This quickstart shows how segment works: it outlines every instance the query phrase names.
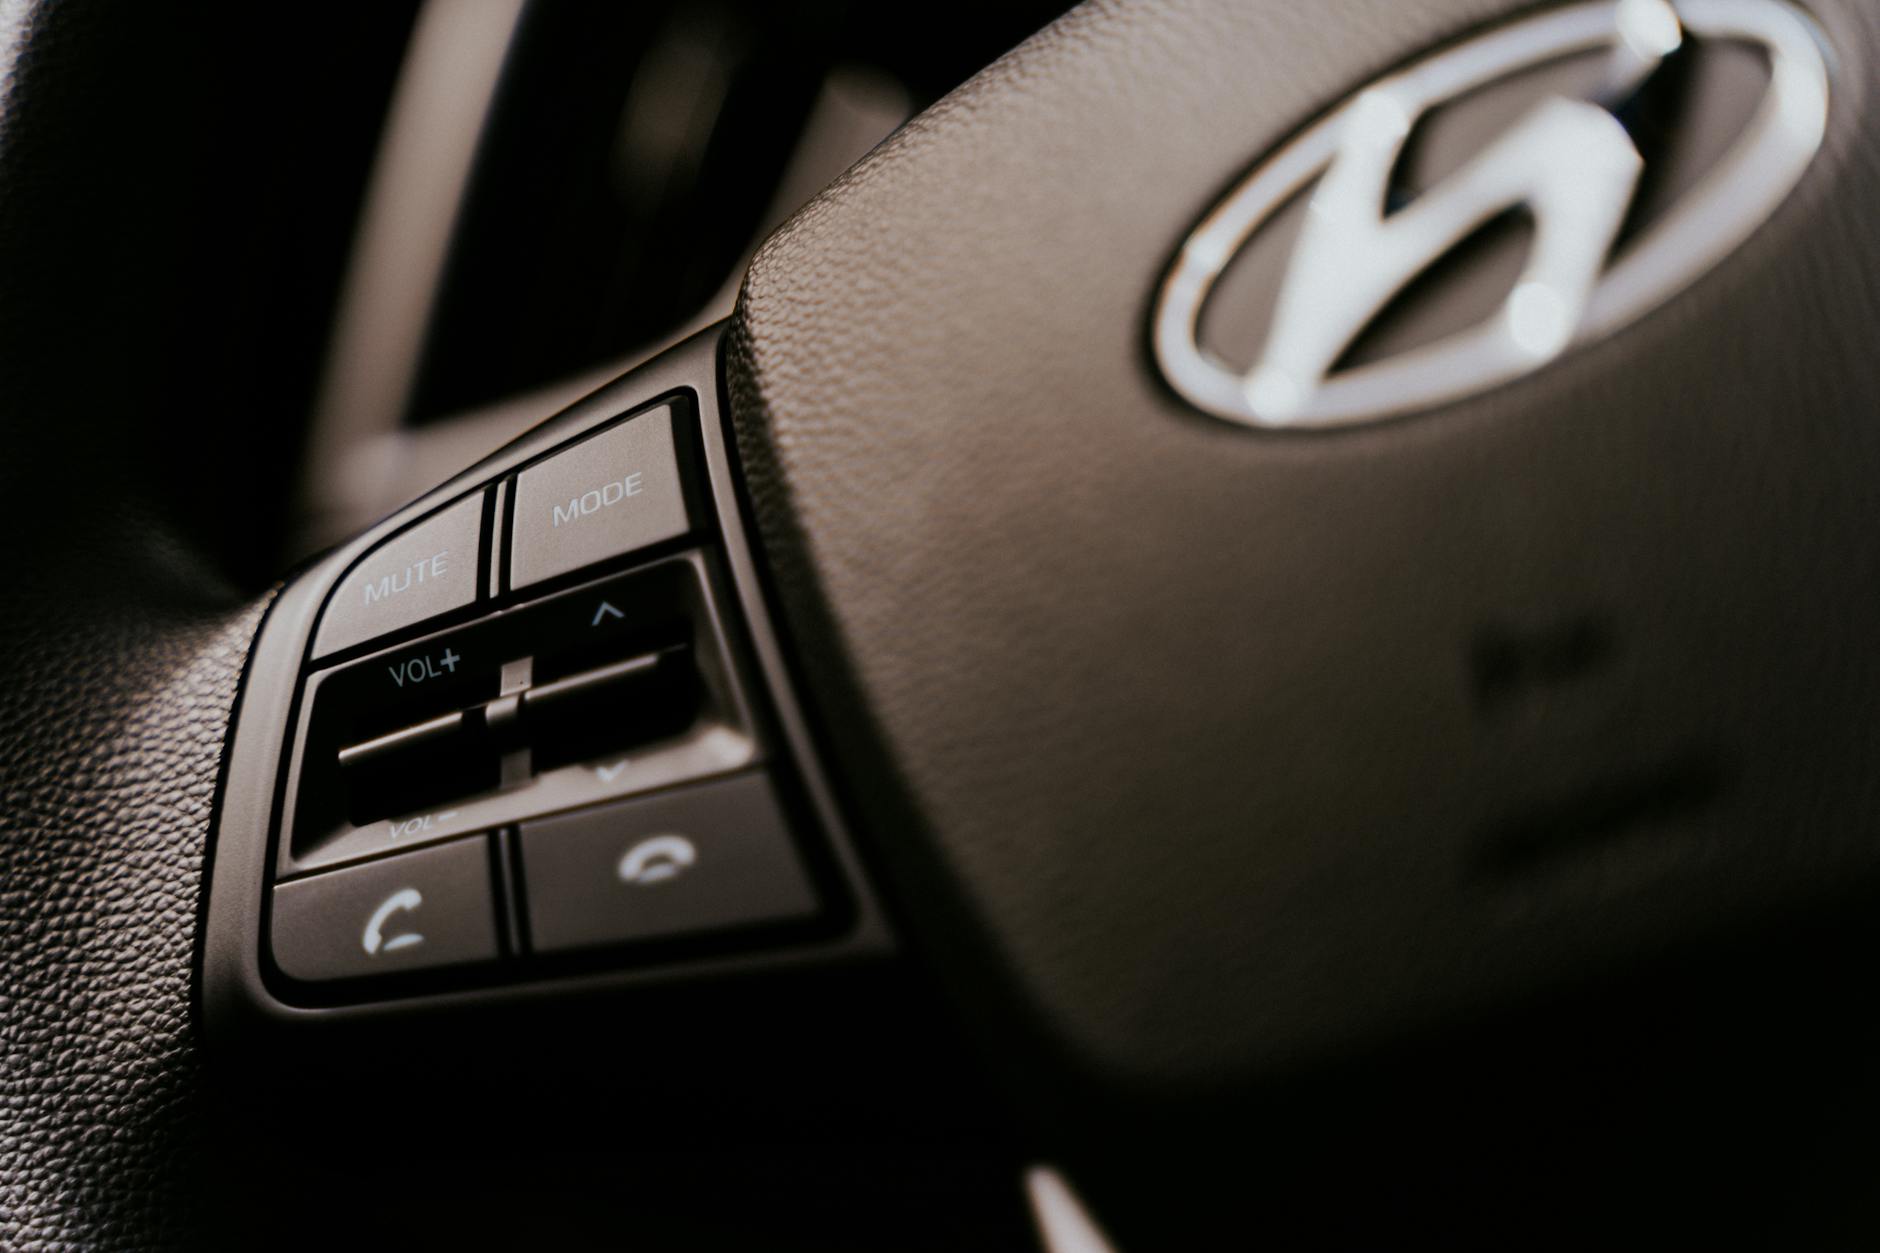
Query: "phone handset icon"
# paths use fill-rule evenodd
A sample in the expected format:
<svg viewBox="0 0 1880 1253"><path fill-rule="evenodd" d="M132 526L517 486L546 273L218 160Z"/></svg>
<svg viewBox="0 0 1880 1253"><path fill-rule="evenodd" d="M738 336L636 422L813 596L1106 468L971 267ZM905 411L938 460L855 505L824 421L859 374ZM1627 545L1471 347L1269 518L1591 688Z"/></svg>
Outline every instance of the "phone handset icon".
<svg viewBox="0 0 1880 1253"><path fill-rule="evenodd" d="M422 943L424 937L416 931L405 931L387 938L383 936L383 929L394 913L416 910L422 903L422 895L414 888L405 888L395 892L377 907L366 924L362 939L362 946L368 955L377 955L382 951L388 953Z"/></svg>
<svg viewBox="0 0 1880 1253"><path fill-rule="evenodd" d="M643 886L671 879L697 862L697 850L691 841L680 835L662 834L645 839L627 850L618 863L618 877L625 883Z"/></svg>

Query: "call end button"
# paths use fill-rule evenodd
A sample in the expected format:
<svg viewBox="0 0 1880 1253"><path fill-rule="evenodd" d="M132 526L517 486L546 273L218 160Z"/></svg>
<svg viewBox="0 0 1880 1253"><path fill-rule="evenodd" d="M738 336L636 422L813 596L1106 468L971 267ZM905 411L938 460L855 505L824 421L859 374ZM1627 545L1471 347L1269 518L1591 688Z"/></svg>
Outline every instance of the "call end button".
<svg viewBox="0 0 1880 1253"><path fill-rule="evenodd" d="M499 955L487 841L480 836L280 884L274 891L271 947L276 965L291 978L303 981L325 981L488 961Z"/></svg>
<svg viewBox="0 0 1880 1253"><path fill-rule="evenodd" d="M673 409L663 405L598 433L521 472L516 479L510 562L510 587L519 588L684 534L690 525L677 458Z"/></svg>
<svg viewBox="0 0 1880 1253"><path fill-rule="evenodd" d="M520 838L530 931L536 951L550 952L809 919L819 911L816 895L799 861L769 780L759 772L522 824Z"/></svg>
<svg viewBox="0 0 1880 1253"><path fill-rule="evenodd" d="M346 574L328 601L316 638L314 656L319 657L469 605L477 597L484 494L479 492L415 525L371 552Z"/></svg>

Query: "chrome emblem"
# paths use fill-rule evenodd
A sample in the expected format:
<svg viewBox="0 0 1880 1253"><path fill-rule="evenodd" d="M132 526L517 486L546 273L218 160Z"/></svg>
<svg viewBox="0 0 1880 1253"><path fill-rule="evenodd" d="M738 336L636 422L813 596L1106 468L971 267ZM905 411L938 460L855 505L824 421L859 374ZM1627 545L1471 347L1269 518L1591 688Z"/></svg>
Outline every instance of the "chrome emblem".
<svg viewBox="0 0 1880 1253"><path fill-rule="evenodd" d="M1466 397L1535 370L1570 347L1610 334L1688 285L1745 239L1784 200L1821 144L1827 118L1829 70L1813 22L1783 0L1604 0L1548 11L1442 51L1371 85L1263 161L1212 210L1184 243L1159 292L1151 326L1155 356L1168 382L1189 402L1216 417L1264 429L1315 429L1372 421ZM1690 37L1741 42L1760 48L1770 67L1767 88L1747 126L1703 177L1615 256L1612 247L1638 187L1644 159L1608 103L1626 98ZM1406 286L1494 216L1522 206L1532 215L1532 240L1523 267L1494 316L1432 343L1348 368L1335 368L1351 344ZM1384 211L1389 178L1420 116L1442 103L1544 62L1608 49L1602 88L1593 98L1544 97L1458 170L1393 212ZM1232 367L1197 342L1201 311L1223 270L1276 212L1317 180L1277 295L1265 342L1250 370Z"/></svg>

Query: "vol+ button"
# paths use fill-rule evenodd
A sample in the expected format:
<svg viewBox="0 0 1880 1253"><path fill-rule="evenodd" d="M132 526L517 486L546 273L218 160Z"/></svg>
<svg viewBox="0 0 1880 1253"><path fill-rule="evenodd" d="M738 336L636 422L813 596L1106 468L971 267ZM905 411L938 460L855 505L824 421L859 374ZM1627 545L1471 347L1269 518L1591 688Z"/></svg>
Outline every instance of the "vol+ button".
<svg viewBox="0 0 1880 1253"><path fill-rule="evenodd" d="M440 656L424 654L393 663L386 668L394 683L401 689L409 683L414 684L454 675L457 667L462 658L447 646Z"/></svg>

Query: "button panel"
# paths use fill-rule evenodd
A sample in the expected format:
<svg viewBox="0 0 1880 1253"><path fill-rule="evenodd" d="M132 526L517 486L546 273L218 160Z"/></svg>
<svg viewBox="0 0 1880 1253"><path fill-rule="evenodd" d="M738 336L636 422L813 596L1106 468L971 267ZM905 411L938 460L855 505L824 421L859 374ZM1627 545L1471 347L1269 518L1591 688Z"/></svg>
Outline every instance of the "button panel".
<svg viewBox="0 0 1880 1253"><path fill-rule="evenodd" d="M722 954L726 946L827 940L851 914L853 902L804 850L778 793L781 771L745 691L748 671L726 589L732 577L709 525L687 549L674 545L714 516L690 480L701 435L687 403L668 400L615 420L398 531L339 578L322 610L298 689L275 845L266 945L274 972L327 1005L361 994L377 976L455 970L459 987L616 962L668 961L679 951ZM373 642L455 612L466 620L374 649ZM667 552L631 567L635 554L664 543Z"/></svg>
<svg viewBox="0 0 1880 1253"><path fill-rule="evenodd" d="M536 951L551 952L799 921L815 916L818 900L793 847L781 808L768 780L756 773L524 824L520 836L529 933Z"/></svg>
<svg viewBox="0 0 1880 1253"><path fill-rule="evenodd" d="M289 977L306 982L323 982L494 961L500 954L487 841L479 838L423 850L279 885L273 893L272 949L276 965Z"/></svg>
<svg viewBox="0 0 1880 1253"><path fill-rule="evenodd" d="M343 579L331 596L321 620L313 652L319 658L470 605L477 599L484 514L484 493L478 492L406 530L362 559Z"/></svg>
<svg viewBox="0 0 1880 1253"><path fill-rule="evenodd" d="M763 759L743 687L720 626L711 563L704 553L682 553L325 671L308 681L279 873L286 876L507 824L601 800L743 769Z"/></svg>
<svg viewBox="0 0 1880 1253"><path fill-rule="evenodd" d="M518 589L685 534L691 527L680 473L672 407L664 405L585 439L523 471L515 479L509 584Z"/></svg>

